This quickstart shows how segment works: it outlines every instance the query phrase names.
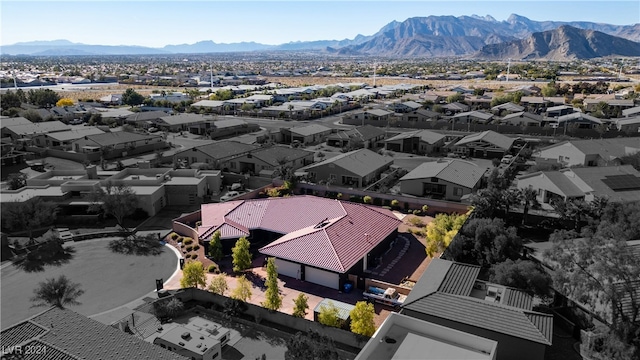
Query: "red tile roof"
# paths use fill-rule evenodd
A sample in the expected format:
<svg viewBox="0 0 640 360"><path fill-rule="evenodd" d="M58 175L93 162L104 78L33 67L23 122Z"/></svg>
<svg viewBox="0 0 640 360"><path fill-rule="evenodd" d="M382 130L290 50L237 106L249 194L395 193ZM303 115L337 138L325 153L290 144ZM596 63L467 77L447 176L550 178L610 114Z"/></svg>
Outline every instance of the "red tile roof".
<svg viewBox="0 0 640 360"><path fill-rule="evenodd" d="M343 273L347 271L397 228L401 222L388 210L360 204L311 196L295 196L293 197L246 200L230 203L202 205L201 211L203 224L200 228L203 239L219 229L223 238L235 238L246 235L249 230L261 229L283 234L283 236L260 250L263 254L273 256L333 271ZM326 219L327 223L319 228L315 226Z"/></svg>

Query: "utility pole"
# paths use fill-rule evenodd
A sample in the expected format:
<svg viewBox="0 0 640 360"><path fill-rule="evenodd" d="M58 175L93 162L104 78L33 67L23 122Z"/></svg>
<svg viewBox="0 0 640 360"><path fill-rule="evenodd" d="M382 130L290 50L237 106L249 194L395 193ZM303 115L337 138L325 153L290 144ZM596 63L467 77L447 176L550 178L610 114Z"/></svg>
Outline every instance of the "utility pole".
<svg viewBox="0 0 640 360"><path fill-rule="evenodd" d="M378 63L374 62L373 73L373 87L376 88L376 76L377 64Z"/></svg>
<svg viewBox="0 0 640 360"><path fill-rule="evenodd" d="M509 80L510 70L510 64L511 60L509 57L508 62L508 66L507 71L506 82L510 81Z"/></svg>

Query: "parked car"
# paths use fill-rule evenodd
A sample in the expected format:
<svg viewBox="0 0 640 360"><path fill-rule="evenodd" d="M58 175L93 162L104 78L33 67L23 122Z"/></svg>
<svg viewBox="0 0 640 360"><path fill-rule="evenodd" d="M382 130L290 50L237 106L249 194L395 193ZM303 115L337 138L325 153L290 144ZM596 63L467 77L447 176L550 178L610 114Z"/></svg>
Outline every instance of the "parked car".
<svg viewBox="0 0 640 360"><path fill-rule="evenodd" d="M511 163L514 157L513 155L506 155L501 159L501 163L506 164L507 164Z"/></svg>
<svg viewBox="0 0 640 360"><path fill-rule="evenodd" d="M228 191L227 193L220 198L220 202L222 202L227 201L240 195L240 192L236 191Z"/></svg>
<svg viewBox="0 0 640 360"><path fill-rule="evenodd" d="M390 288L384 289L374 286L370 286L368 291L363 292L363 296L367 301L372 302L376 302L396 308L399 308L405 301L407 297L406 295L399 294L395 288Z"/></svg>
<svg viewBox="0 0 640 360"><path fill-rule="evenodd" d="M148 130L149 133L153 133L158 131L159 129L155 127L150 127Z"/></svg>

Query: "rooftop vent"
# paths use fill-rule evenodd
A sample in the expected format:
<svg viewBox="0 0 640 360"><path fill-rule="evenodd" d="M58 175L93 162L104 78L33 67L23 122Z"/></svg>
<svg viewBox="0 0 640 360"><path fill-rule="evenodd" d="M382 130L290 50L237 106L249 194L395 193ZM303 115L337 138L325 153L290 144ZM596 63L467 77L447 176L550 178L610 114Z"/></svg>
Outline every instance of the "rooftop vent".
<svg viewBox="0 0 640 360"><path fill-rule="evenodd" d="M185 344L186 343L182 342L177 343L181 346L185 346Z"/></svg>
<svg viewBox="0 0 640 360"><path fill-rule="evenodd" d="M181 334L181 338L187 340L190 338L190 334L189 332L185 332Z"/></svg>
<svg viewBox="0 0 640 360"><path fill-rule="evenodd" d="M316 229L322 228L329 224L328 218L326 218L324 219L314 226L315 230Z"/></svg>

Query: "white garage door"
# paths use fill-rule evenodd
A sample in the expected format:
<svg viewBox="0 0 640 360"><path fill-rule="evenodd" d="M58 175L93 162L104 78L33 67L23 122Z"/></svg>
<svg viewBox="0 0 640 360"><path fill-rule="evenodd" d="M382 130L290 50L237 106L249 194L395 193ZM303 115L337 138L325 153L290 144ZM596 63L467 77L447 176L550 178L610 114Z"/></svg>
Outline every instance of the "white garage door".
<svg viewBox="0 0 640 360"><path fill-rule="evenodd" d="M305 269L305 279L306 281L325 286L331 288L335 289L339 289L339 278L338 274L315 268L307 266Z"/></svg>
<svg viewBox="0 0 640 360"><path fill-rule="evenodd" d="M288 276L293 278L297 278L299 276L300 266L299 264L276 258L276 261L277 271L279 275L283 275Z"/></svg>

